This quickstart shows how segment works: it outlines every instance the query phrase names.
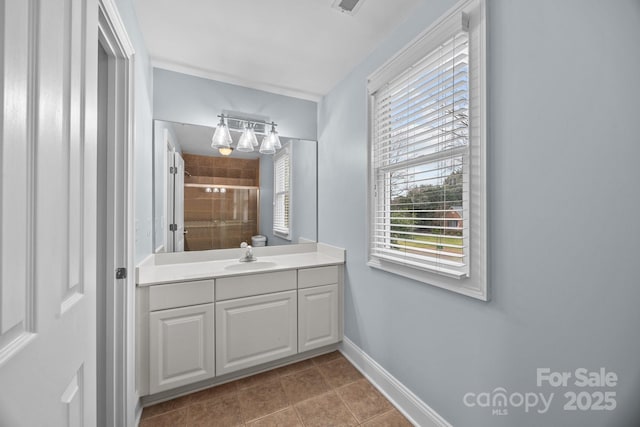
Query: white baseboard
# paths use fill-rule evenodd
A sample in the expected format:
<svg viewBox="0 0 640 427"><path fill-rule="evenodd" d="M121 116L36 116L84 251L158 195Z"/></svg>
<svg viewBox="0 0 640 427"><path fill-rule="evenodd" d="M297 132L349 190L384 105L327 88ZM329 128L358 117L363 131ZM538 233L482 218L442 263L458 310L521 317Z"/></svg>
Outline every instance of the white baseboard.
<svg viewBox="0 0 640 427"><path fill-rule="evenodd" d="M345 337L340 347L341 352L355 367L359 369L364 376L414 425L422 427L453 427L435 411L425 403L362 350L351 341Z"/></svg>

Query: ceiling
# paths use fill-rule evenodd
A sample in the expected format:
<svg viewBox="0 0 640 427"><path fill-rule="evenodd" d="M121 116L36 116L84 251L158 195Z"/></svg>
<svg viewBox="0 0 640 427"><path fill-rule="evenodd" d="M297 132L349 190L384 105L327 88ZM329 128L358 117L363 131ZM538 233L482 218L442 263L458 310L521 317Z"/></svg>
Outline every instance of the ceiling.
<svg viewBox="0 0 640 427"><path fill-rule="evenodd" d="M426 0L361 0L353 15L341 11L333 6L334 0L134 0L138 20L154 66L281 94L315 100L327 93L376 47L395 27L405 20L414 8Z"/></svg>

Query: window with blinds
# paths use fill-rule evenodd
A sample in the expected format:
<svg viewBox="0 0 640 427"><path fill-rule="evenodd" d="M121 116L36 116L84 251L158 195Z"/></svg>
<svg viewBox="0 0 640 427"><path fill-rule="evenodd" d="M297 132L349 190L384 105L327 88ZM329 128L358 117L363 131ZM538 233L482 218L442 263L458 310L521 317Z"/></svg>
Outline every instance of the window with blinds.
<svg viewBox="0 0 640 427"><path fill-rule="evenodd" d="M465 251L467 235L465 225L468 221L468 167L469 88L468 77L468 32L460 31L407 70L391 80L374 94L373 163L375 171L376 209L371 239L371 254L394 261L431 269L454 276L466 275L468 271Z"/></svg>
<svg viewBox="0 0 640 427"><path fill-rule="evenodd" d="M291 168L290 151L290 147L285 147L274 157L274 186L273 231L275 235L286 239L290 239L290 204L291 200L290 189L290 172Z"/></svg>
<svg viewBox="0 0 640 427"><path fill-rule="evenodd" d="M370 132L369 265L480 298L486 300L486 253L484 234L485 191L484 162L484 91L482 82L484 61L480 62L480 47L484 42L484 1L471 0L434 25L386 64L369 77L370 111ZM468 282L475 272L478 282ZM470 31L471 16L477 19Z"/></svg>

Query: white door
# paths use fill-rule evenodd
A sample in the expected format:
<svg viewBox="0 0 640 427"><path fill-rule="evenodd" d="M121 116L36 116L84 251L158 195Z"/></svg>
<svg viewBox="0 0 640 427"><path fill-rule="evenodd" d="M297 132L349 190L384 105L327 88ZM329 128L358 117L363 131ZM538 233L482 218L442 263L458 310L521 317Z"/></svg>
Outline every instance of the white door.
<svg viewBox="0 0 640 427"><path fill-rule="evenodd" d="M93 0L61 0L57 1L3 0L0 4L0 25L2 36L0 47L0 95L4 101L0 122L0 166L2 179L0 183L0 279L0 426L91 426L96 424L96 172L96 151L97 2Z"/></svg>
<svg viewBox="0 0 640 427"><path fill-rule="evenodd" d="M184 161L180 154L176 152L174 163L176 170L174 185L174 212L175 236L175 246L174 251L179 252L184 251L184 183Z"/></svg>
<svg viewBox="0 0 640 427"><path fill-rule="evenodd" d="M150 393L155 393L209 378L214 377L214 304L205 304L151 312L149 316L150 362Z"/></svg>
<svg viewBox="0 0 640 427"><path fill-rule="evenodd" d="M297 353L297 307L296 300L297 292L293 290L271 294L235 299L216 303L216 375L221 375L289 356Z"/></svg>
<svg viewBox="0 0 640 427"><path fill-rule="evenodd" d="M300 289L298 292L298 311L299 315L298 334L298 351L302 352L339 342L338 284L329 285Z"/></svg>

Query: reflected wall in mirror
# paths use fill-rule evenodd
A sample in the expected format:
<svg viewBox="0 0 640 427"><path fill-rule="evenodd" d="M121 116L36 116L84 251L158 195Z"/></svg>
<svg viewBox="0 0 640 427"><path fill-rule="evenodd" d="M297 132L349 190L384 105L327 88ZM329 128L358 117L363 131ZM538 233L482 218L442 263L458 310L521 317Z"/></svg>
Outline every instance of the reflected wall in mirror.
<svg viewBox="0 0 640 427"><path fill-rule="evenodd" d="M154 246L156 252L237 248L243 241L254 242L266 241L266 245L277 245L317 240L317 141L280 137L283 148L274 155L266 155L255 152L246 153L235 150L226 157L210 147L214 129L210 127L154 120ZM241 133L232 131L233 147L237 144ZM289 186L284 186L283 173ZM285 155L288 161L281 161Z"/></svg>

